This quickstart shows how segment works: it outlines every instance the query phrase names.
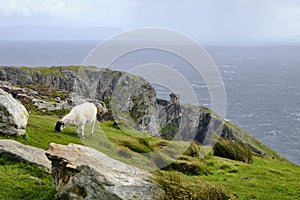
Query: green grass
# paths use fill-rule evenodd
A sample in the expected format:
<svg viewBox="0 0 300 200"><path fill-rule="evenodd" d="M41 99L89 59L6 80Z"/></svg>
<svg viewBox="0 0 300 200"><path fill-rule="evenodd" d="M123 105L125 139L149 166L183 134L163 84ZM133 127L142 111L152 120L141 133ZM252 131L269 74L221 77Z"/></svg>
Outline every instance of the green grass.
<svg viewBox="0 0 300 200"><path fill-rule="evenodd" d="M74 127L71 127L65 130L63 130L63 134L61 133L56 133L54 130L55 125L59 118L54 116L48 116L30 115L26 131L27 131L27 135L24 137L18 137L0 136L0 139L13 139L27 145L33 146L47 150L49 146L50 143L57 143L66 145L70 143L83 144L80 138L76 136Z"/></svg>
<svg viewBox="0 0 300 200"><path fill-rule="evenodd" d="M54 180L51 174L46 173L42 168L26 163L8 160L0 157L0 199L10 200L10 199L14 200L18 199L27 200L51 200L55 199L55 193Z"/></svg>
<svg viewBox="0 0 300 200"><path fill-rule="evenodd" d="M39 147L44 149L48 149L49 143L67 144L72 143L81 144L92 147L104 153L113 158L149 171L154 174L155 179L161 186L165 190L167 195L164 199L199 199L228 199L229 196L234 196L238 199L300 199L300 167L283 160L273 159L266 157L252 156L252 163L249 164L241 162L213 156L209 151L213 147L204 147L198 144L194 143L190 146L188 142L174 142L152 137L142 132L130 130L121 130L112 122L104 122L100 124L96 124L94 137L89 136L90 128L86 127L86 139L82 140L75 134L75 127L70 127L65 129L60 133L54 132L54 126L58 118L54 116L48 116L30 115L26 137L9 137L24 144ZM33 199L49 199L54 198L54 181L52 177L45 172L41 172L39 168L25 163L19 163L8 161L1 159L0 172L0 198L9 199L24 199L22 195L26 194ZM1 136L0 138L9 138Z"/></svg>
<svg viewBox="0 0 300 200"><path fill-rule="evenodd" d="M66 69L77 71L82 67L80 66L64 66L50 67L38 66L36 67L20 67L21 70L29 72L29 73L38 72L42 74L52 74L56 73L58 75L62 75L61 71L63 68ZM91 66L90 68L92 68Z"/></svg>
<svg viewBox="0 0 300 200"><path fill-rule="evenodd" d="M214 157L211 162L213 166L211 169L212 174L201 177L205 180L215 184L221 185L240 199L246 199L244 200L255 199L268 200L279 199L290 200L300 199L300 167L290 163L281 161L274 159L269 159L255 156L252 164L245 164L240 162L229 160L224 158Z"/></svg>

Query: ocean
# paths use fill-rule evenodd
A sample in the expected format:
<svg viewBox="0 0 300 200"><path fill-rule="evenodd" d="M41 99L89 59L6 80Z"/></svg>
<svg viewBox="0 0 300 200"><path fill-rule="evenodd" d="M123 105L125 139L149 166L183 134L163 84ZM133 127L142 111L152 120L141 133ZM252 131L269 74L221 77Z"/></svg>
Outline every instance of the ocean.
<svg viewBox="0 0 300 200"><path fill-rule="evenodd" d="M300 165L300 52L300 46L268 45L270 46L205 46L205 48L216 64L222 76L226 93L226 118L242 127L255 137L293 162ZM88 54L99 42L97 41L45 41L41 40L31 41L16 41L2 40L0 43L0 66L49 66L80 65ZM210 107L210 95L205 82L202 77L196 76L189 63L180 58L166 52L151 50L142 50L123 56L112 63L111 68L126 71L135 66L148 63L158 63L170 66L177 70L187 78L197 95L200 104ZM157 94L159 98L169 99L168 95L170 91L161 85L155 84L154 86L157 90Z"/></svg>

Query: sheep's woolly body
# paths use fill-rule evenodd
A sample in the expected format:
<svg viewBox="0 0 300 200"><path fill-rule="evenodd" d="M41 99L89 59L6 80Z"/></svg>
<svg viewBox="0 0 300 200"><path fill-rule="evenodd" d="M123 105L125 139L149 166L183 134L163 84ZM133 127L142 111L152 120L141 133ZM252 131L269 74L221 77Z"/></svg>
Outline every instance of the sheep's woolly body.
<svg viewBox="0 0 300 200"><path fill-rule="evenodd" d="M60 123L65 127L73 125L75 125L77 133L78 135L80 131L81 133L81 135L84 139L84 130L85 126L87 123L91 123L92 125L92 133L91 133L93 136L94 129L94 125L96 121L97 109L97 108L94 104L87 102L80 105L74 107L70 112L70 113L63 117Z"/></svg>
<svg viewBox="0 0 300 200"><path fill-rule="evenodd" d="M97 109L95 105L91 103L87 102L80 105L76 106L71 110L69 114L62 118L62 120L65 124L66 125L70 126L71 125L80 125L83 123L91 123L96 120Z"/></svg>

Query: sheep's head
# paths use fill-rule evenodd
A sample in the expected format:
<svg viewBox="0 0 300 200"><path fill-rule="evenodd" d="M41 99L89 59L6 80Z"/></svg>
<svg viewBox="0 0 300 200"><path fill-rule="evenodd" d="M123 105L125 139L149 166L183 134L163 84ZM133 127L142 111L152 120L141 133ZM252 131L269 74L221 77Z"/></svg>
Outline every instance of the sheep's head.
<svg viewBox="0 0 300 200"><path fill-rule="evenodd" d="M55 132L61 132L62 128L63 130L64 123L61 121L57 121L55 128Z"/></svg>
<svg viewBox="0 0 300 200"><path fill-rule="evenodd" d="M106 107L105 103L100 101L97 105L96 108L97 106L97 113L101 115L103 115L107 113L108 113L108 111Z"/></svg>

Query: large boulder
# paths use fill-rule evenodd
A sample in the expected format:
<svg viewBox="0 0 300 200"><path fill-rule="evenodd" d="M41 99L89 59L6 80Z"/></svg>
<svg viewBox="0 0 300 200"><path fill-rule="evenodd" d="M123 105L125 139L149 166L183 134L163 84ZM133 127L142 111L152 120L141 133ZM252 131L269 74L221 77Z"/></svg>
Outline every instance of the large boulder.
<svg viewBox="0 0 300 200"><path fill-rule="evenodd" d="M0 157L3 157L12 159L16 159L20 161L23 161L28 162L42 167L48 172L52 171L51 170L51 163L47 158L45 154L45 150L38 148L25 145L22 144L13 140L0 140Z"/></svg>
<svg viewBox="0 0 300 200"><path fill-rule="evenodd" d="M17 136L26 134L26 127L28 120L29 115L26 109L20 102L13 98L11 94L8 93L1 89L0 90L0 132L1 134L10 135L17 135Z"/></svg>
<svg viewBox="0 0 300 200"><path fill-rule="evenodd" d="M52 172L55 178L57 193L57 199L103 199L107 200L114 199L162 199L164 194L157 184L151 181L151 176L146 172L134 167L113 159L102 153L92 148L79 145L71 144L67 146L56 144L50 144L50 147L46 155L52 162Z"/></svg>

